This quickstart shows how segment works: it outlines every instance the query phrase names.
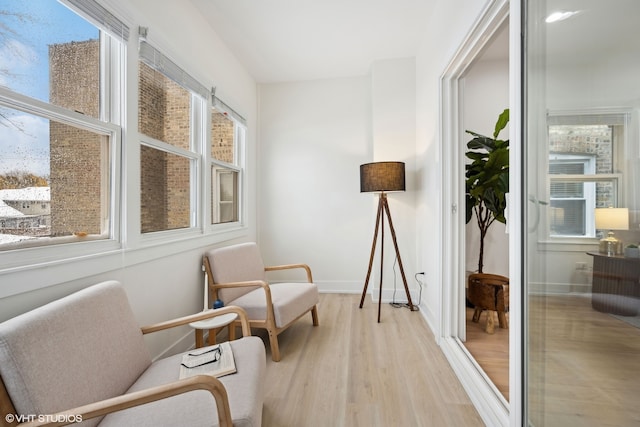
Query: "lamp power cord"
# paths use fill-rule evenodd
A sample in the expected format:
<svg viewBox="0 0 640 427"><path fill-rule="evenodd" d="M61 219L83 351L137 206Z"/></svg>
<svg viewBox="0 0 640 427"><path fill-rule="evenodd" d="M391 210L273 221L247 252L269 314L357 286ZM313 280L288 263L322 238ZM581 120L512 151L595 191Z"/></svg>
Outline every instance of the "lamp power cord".
<svg viewBox="0 0 640 427"><path fill-rule="evenodd" d="M409 302L403 303L396 301L397 281L397 274L396 270L397 260L397 256L395 257L393 266L394 276L394 282L393 280L394 288L392 298L390 305L395 308L407 308L413 311L419 311L419 306L421 302L423 283L418 278L419 274L420 275L424 276L424 272L417 273L413 276L419 285L419 296L418 303L413 305L411 308L408 303Z"/></svg>

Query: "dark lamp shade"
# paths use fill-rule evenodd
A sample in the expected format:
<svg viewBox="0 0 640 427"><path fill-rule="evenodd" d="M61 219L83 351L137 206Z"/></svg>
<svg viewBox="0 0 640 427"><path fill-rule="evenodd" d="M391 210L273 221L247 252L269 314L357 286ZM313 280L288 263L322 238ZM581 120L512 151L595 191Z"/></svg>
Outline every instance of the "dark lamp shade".
<svg viewBox="0 0 640 427"><path fill-rule="evenodd" d="M374 162L360 165L360 192L378 192L405 191L405 164L402 162Z"/></svg>

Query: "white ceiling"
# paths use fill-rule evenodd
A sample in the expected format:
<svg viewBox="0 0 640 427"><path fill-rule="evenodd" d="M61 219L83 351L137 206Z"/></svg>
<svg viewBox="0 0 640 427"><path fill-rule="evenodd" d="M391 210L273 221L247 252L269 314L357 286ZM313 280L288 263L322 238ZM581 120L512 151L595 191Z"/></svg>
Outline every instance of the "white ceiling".
<svg viewBox="0 0 640 427"><path fill-rule="evenodd" d="M632 47L637 50L640 33L640 26L638 22L640 15L640 2L636 0L617 0L613 1L597 0L552 0L553 7L548 7L547 13L559 11L572 11L578 13L565 21L547 24L546 47L548 55L571 63L588 62L604 62L610 56L621 50L628 51Z"/></svg>
<svg viewBox="0 0 640 427"><path fill-rule="evenodd" d="M366 75L375 60L415 56L427 24L438 0L190 0L196 7L255 79L259 83L284 82ZM547 25L547 55L569 61L600 61L620 48L620 39L636 44L640 36L640 26L637 22L639 0L552 0L546 3L546 9L535 11L544 15L558 10L579 11L578 15L566 21ZM502 31L490 44L480 59L485 60L507 57L508 53L508 31Z"/></svg>
<svg viewBox="0 0 640 427"><path fill-rule="evenodd" d="M365 75L375 60L415 56L422 33L437 0L190 0L259 83L295 81Z"/></svg>

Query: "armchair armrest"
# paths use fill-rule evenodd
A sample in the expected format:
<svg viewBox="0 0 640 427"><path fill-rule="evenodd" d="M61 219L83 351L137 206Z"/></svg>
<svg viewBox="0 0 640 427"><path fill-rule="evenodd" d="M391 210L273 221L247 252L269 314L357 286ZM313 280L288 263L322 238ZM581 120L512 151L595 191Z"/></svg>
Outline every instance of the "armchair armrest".
<svg viewBox="0 0 640 427"><path fill-rule="evenodd" d="M267 318L274 322L273 304L272 299L271 290L268 283L264 281L260 280L256 280L252 281L232 282L227 283L215 284L209 284L211 289L229 288L248 287L261 287L265 294L266 308ZM243 336L244 334L244 325L243 327Z"/></svg>
<svg viewBox="0 0 640 427"><path fill-rule="evenodd" d="M264 281L260 280L255 280L253 281L248 281L236 282L209 284L210 288L214 289L227 288L252 287L262 287L267 297L267 301L271 301L271 291L268 284Z"/></svg>
<svg viewBox="0 0 640 427"><path fill-rule="evenodd" d="M251 334L248 317L244 309L243 308L231 305L214 310L206 310L200 313L190 315L146 326L141 327L142 334L145 334L167 329L191 323L196 321L203 320L229 313L237 313L241 322L242 332L243 336L250 336Z"/></svg>
<svg viewBox="0 0 640 427"><path fill-rule="evenodd" d="M50 420L45 419L41 421L37 419L27 423L19 424L18 427L57 426L67 425L67 423L54 421L58 419L66 419L66 416L82 416L83 420L94 418L118 411L141 405L195 390L205 390L210 392L215 400L218 413L220 427L232 427L232 421L227 393L223 385L217 378L207 375L198 375L148 389L130 393L71 409L51 415Z"/></svg>
<svg viewBox="0 0 640 427"><path fill-rule="evenodd" d="M279 270L294 269L301 268L305 270L307 276L307 280L309 283L313 283L312 275L310 267L306 264L285 264L287 265L269 266L265 267L265 271L274 271Z"/></svg>

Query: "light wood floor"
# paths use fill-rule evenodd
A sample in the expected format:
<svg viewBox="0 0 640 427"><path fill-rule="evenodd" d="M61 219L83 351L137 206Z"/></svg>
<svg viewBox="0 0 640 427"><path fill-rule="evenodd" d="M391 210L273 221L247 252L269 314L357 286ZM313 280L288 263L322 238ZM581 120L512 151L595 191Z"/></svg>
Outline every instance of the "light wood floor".
<svg viewBox="0 0 640 427"><path fill-rule="evenodd" d="M493 312L496 327L493 335L485 333L487 311L482 314L478 323L472 322L472 318L474 310L471 308L466 308L466 329L467 334L465 346L497 388L508 401L509 397L509 330L498 327L497 313Z"/></svg>
<svg viewBox="0 0 640 427"><path fill-rule="evenodd" d="M640 329L630 325L608 314L592 310L590 298L571 296L531 297L529 328L530 332L529 343L531 350L529 358L529 390L530 418L536 425L565 427L574 425L599 427L612 426L640 426Z"/></svg>
<svg viewBox="0 0 640 427"><path fill-rule="evenodd" d="M529 418L533 425L543 425L547 427L594 426L640 426L640 328L632 326L608 314L593 310L589 296L569 296L530 296L528 376L529 380ZM483 330L486 320L484 314L479 324L470 322L472 313L468 312L466 347L501 392L508 398L508 330L496 328L495 335L486 334Z"/></svg>
<svg viewBox="0 0 640 427"><path fill-rule="evenodd" d="M421 314L383 304L381 324L376 323L377 306L367 299L362 310L358 308L360 295L322 294L319 308L320 326L313 328L310 314L280 335L282 360L275 364L268 355L263 426L268 427L345 426L483 426L482 422L437 345ZM565 427L574 426L623 426L640 425L640 330L609 315L592 310L588 297L531 297L529 377L530 419L537 425ZM483 331L486 319L484 314L479 324L468 322L466 347L505 397L508 398L508 330L497 328L493 336Z"/></svg>
<svg viewBox="0 0 640 427"><path fill-rule="evenodd" d="M435 341L420 313L383 304L381 322L377 324L377 306L367 299L362 309L358 308L360 295L332 294L321 294L319 309L320 326L313 328L309 314L279 336L282 361L272 363L267 345L267 368L263 423L264 427L286 427L329 426L333 427L418 426L480 426L484 425Z"/></svg>

